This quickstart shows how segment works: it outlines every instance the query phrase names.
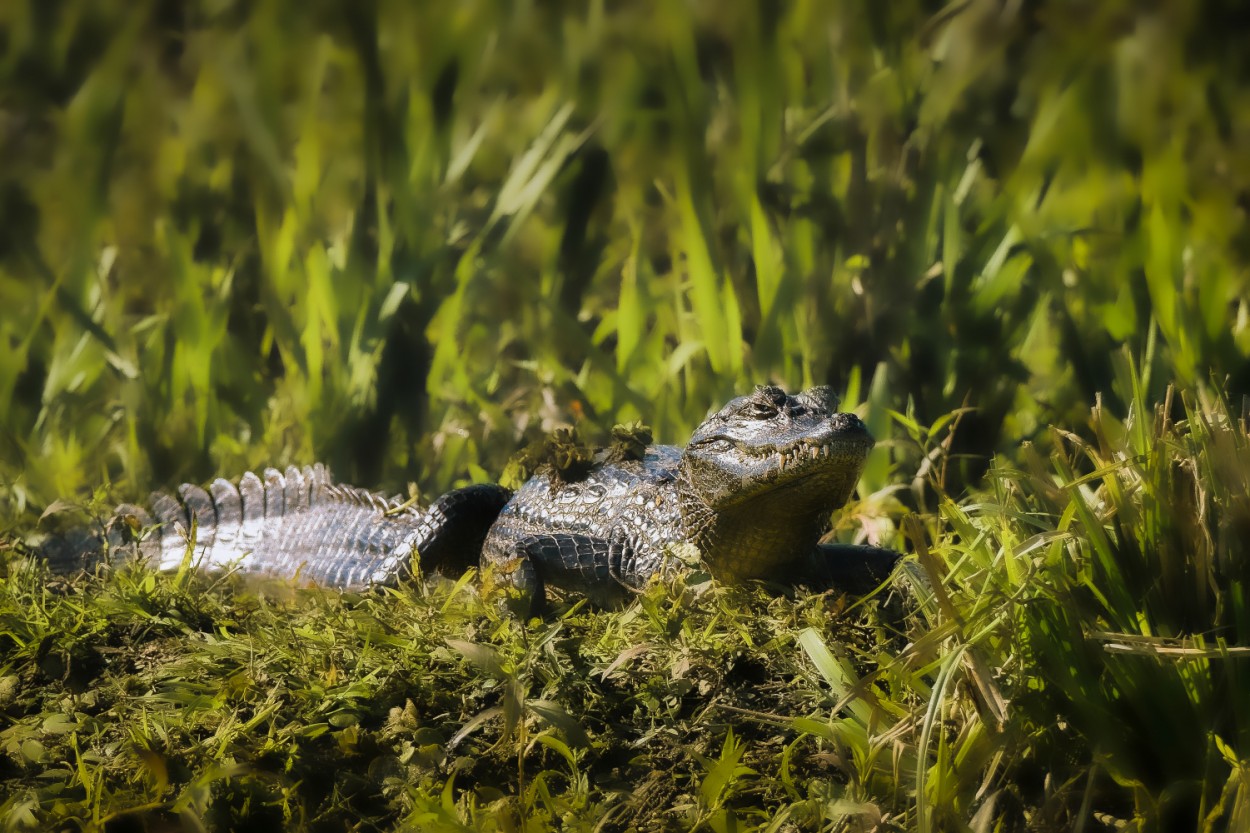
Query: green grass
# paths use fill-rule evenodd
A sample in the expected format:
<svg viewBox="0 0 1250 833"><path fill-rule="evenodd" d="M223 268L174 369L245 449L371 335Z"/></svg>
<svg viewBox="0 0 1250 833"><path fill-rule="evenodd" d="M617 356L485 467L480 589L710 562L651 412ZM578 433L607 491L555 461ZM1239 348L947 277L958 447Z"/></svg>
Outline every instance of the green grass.
<svg viewBox="0 0 1250 833"><path fill-rule="evenodd" d="M889 586L866 599L761 586L721 587L696 570L653 585L621 611L594 611L566 602L543 620L518 621L481 596L474 575L359 595L208 576L186 569L165 576L129 566L66 581L11 552L0 588L1 765L8 794L0 816L12 828L195 829L561 829L1096 830L1238 829L1250 813L1245 757L1250 741L1247 581L1244 525L1250 452L1245 427L1217 400L1185 401L1182 421L1136 402L1127 421L1092 412L1093 443L1066 433L1048 458L1026 449L1022 468L996 465L982 490L957 503L939 491L936 513L903 515L900 528L915 553ZM870 495L848 511L885 521L886 495Z"/></svg>
<svg viewBox="0 0 1250 833"><path fill-rule="evenodd" d="M819 3L327 3L20 1L0 4L0 509L6 529L23 534L59 499L106 505L180 482L323 459L342 479L399 493L495 479L516 448L567 422L604 441L612 424L645 419L661 442L681 442L708 410L755 383L834 384L880 440L837 533L907 549L922 589L906 619L833 597L713 587L690 575L618 612L571 611L528 626L497 615L470 582L357 598L205 577L123 571L65 581L31 572L7 551L0 586L0 801L5 825L44 828L408 827L999 830L1222 830L1248 827L1246 710L1248 454L1241 398L1250 393L1250 249L1245 244L1249 67L1230 3Z"/></svg>
<svg viewBox="0 0 1250 833"><path fill-rule="evenodd" d="M0 810L6 827L54 827L74 818L89 825L157 825L161 820L226 827L286 824L317 829L393 827L408 829L508 829L591 828L725 825L733 814L757 823L778 812L804 822L819 819L838 800L868 803L866 786L842 783L855 766L834 749L869 756L886 775L892 764L867 746L867 706L845 721L830 711L862 669L874 669L882 652L903 647L898 638L873 627L875 614L843 615L843 600L818 594L779 599L762 592L714 587L704 576L654 587L623 613L591 613L575 607L528 626L483 603L472 580L359 596L127 570L50 587L46 576L11 563L1 610L8 661L2 671L9 726L1 733L9 795Z"/></svg>

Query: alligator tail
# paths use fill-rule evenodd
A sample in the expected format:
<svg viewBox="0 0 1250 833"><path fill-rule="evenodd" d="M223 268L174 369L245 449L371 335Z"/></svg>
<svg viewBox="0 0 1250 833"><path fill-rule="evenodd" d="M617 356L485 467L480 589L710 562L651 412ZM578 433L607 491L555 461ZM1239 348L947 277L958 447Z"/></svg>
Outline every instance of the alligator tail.
<svg viewBox="0 0 1250 833"><path fill-rule="evenodd" d="M156 528L135 544L140 558L158 569L176 569L190 555L193 567L262 573L340 588L393 584L409 576L416 552L427 569L455 570L476 562L487 530L510 494L499 486L474 486L448 493L424 511L360 488L334 483L328 470L320 464L306 468L264 469L263 478L250 471L234 482L219 478L206 489L188 483L178 488L176 497L156 492L149 500L150 511L131 505L121 506L98 540L118 549L132 528ZM77 550L77 564L88 563L103 546L80 541L44 549L52 569L68 566L67 554Z"/></svg>

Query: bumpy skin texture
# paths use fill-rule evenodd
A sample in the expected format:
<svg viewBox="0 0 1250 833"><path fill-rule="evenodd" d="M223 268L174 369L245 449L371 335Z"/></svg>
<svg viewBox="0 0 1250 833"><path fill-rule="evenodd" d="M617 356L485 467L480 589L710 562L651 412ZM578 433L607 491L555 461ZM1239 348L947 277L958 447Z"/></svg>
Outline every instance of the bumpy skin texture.
<svg viewBox="0 0 1250 833"><path fill-rule="evenodd" d="M874 440L855 415L837 412L837 401L828 388L814 388L792 397L775 387L764 387L732 401L698 427L687 447L652 446L643 460L596 467L585 480L554 486L546 474L531 478L505 507L486 538L483 560L528 594L541 598L544 585L552 585L608 603L638 589L667 566L669 545L682 541L695 544L712 573L725 580L756 578L821 580L828 557L848 559L843 583L883 573L878 562L893 564L893 555L868 548L818 550L818 540L827 528L832 510L842 505L852 493Z"/></svg>
<svg viewBox="0 0 1250 833"><path fill-rule="evenodd" d="M548 585L583 594L602 605L620 601L670 565L672 543L694 543L714 575L727 580L759 578L830 583L861 593L887 577L897 555L876 548L818 544L833 511L851 495L873 441L858 417L837 411L838 402L827 388L814 388L792 397L775 387L763 387L728 404L698 427L687 447L650 446L641 460L597 464L586 477L570 483L543 473L531 478L514 496L499 486L481 485L449 492L424 511L402 507L395 500L333 482L324 467L265 471L263 479L249 472L235 484L219 479L206 490L184 484L177 497L154 495L150 515L138 507L119 508L119 516L131 515L142 525L160 523L160 533L138 544L141 555L164 569L178 566L186 556L191 524L196 526L194 561L200 565L286 575L343 588L395 583L409 575L415 552L423 569L460 570L479 560L500 581L539 601ZM115 545L128 525L114 523L108 537ZM54 566L66 566L63 553L48 552Z"/></svg>
<svg viewBox="0 0 1250 833"><path fill-rule="evenodd" d="M183 562L192 540L191 562L198 567L265 573L346 589L395 584L411 574L414 552L431 568L461 572L475 562L488 529L512 493L491 483L450 491L424 511L404 506L400 501L334 482L321 464L312 467L264 470L263 478L249 471L235 483L219 478L207 490L184 483L175 497L157 492L148 499L151 512L132 504L119 507L105 535L57 541L42 550L53 571L60 572L94 564L109 548L125 557L132 544L144 560L160 569L175 569ZM159 526L138 544L128 541L128 518L140 527Z"/></svg>

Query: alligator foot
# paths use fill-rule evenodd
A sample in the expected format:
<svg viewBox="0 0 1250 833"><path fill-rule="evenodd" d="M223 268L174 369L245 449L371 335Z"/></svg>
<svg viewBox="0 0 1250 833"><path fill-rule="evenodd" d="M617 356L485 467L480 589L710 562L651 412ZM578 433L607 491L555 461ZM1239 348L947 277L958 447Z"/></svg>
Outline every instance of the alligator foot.
<svg viewBox="0 0 1250 833"><path fill-rule="evenodd" d="M850 594L860 596L869 594L889 579L902 556L900 552L872 546L829 543L821 543L805 567L803 578L822 587L832 587Z"/></svg>

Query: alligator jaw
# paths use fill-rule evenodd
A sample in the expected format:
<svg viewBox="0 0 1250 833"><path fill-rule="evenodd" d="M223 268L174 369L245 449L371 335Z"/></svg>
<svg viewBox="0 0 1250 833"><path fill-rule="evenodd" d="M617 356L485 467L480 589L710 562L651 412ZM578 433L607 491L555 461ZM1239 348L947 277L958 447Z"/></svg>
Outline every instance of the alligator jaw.
<svg viewBox="0 0 1250 833"><path fill-rule="evenodd" d="M832 511L845 503L854 490L874 440L858 417L821 408L819 398L789 397L779 404L774 419L757 417L751 400L735 408L733 403L702 426L684 452L681 465L682 510L690 539L698 546L714 574L728 579L769 577L811 549L828 525Z"/></svg>
<svg viewBox="0 0 1250 833"><path fill-rule="evenodd" d="M865 430L836 433L827 440L806 439L778 448L773 448L757 451L747 447L739 446L739 451L757 461L768 465L788 475L809 475L821 467L811 465L824 460L853 460L856 456L868 454L874 444L872 438Z"/></svg>

